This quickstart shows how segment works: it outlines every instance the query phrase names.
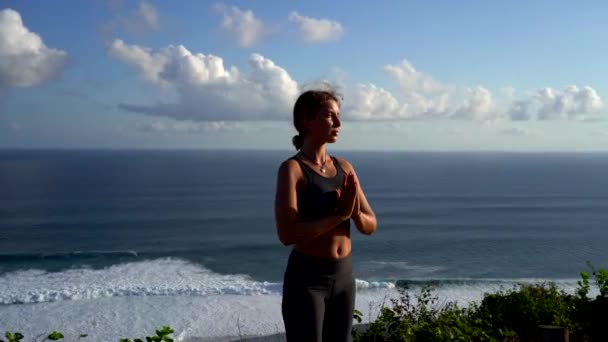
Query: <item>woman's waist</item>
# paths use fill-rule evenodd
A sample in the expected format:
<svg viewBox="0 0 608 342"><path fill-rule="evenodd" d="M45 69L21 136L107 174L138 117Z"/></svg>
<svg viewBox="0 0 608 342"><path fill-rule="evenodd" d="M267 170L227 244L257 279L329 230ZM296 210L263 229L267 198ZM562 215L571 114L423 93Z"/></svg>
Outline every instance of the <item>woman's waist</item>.
<svg viewBox="0 0 608 342"><path fill-rule="evenodd" d="M290 255L288 263L288 272L294 272L297 274L306 274L329 275L352 273L352 256L350 252L347 255L337 259L329 258L325 258L320 256L308 254L305 252L300 251L294 248Z"/></svg>

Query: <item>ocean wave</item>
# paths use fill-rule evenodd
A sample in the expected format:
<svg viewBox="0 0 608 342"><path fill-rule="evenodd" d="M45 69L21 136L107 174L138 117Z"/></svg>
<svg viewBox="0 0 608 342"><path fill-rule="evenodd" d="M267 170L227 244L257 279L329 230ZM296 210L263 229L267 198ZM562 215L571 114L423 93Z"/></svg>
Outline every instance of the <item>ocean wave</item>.
<svg viewBox="0 0 608 342"><path fill-rule="evenodd" d="M17 271L0 276L0 304L6 305L15 304L50 302L65 300L77 300L107 297L160 296L190 296L233 295L264 295L281 293L281 284L277 283L256 281L245 275L223 275L215 273L199 265L178 259L167 258L120 264L103 269L91 269L87 268L73 269L57 272L49 272L38 270Z"/></svg>
<svg viewBox="0 0 608 342"><path fill-rule="evenodd" d="M395 288L395 284L394 282L386 281L368 281L364 280L356 279L356 286L357 290L383 289L393 289Z"/></svg>
<svg viewBox="0 0 608 342"><path fill-rule="evenodd" d="M247 275L237 274L218 274L200 265L179 259L164 258L160 259L125 263L101 269L80 268L56 272L49 272L41 270L16 271L0 276L0 305L23 304L116 297L175 296L192 296L201 297L226 295L253 296L267 295L280 296L282 292L282 282L257 281ZM361 294L377 292L382 293L395 293L397 288L406 288L413 291L426 285L430 285L439 292L448 294L449 298L464 299L477 298L481 294L515 286L520 283L536 283L546 281L541 279L444 279L421 278L404 280L356 279L356 288ZM573 291L576 287L576 279L556 280L558 285L567 290Z"/></svg>

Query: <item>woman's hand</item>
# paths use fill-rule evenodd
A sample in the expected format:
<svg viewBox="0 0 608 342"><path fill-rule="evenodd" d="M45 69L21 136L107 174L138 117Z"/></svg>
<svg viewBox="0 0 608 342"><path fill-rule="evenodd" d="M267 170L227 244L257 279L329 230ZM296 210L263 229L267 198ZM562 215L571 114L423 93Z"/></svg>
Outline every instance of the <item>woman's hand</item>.
<svg viewBox="0 0 608 342"><path fill-rule="evenodd" d="M342 186L340 192L336 214L343 217L345 221L351 217L355 209L357 202L357 197L358 187L357 182L353 173L351 171L345 178Z"/></svg>

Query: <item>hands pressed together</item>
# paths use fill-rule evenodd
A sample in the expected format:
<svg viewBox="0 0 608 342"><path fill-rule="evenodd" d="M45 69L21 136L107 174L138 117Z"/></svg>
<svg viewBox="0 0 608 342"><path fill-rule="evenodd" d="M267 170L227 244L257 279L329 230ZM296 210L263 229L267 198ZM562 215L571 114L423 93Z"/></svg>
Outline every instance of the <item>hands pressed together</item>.
<svg viewBox="0 0 608 342"><path fill-rule="evenodd" d="M347 174L341 187L338 191L338 205L335 213L346 220L352 217L357 217L360 213L360 207L358 197L358 183L354 173L351 172Z"/></svg>

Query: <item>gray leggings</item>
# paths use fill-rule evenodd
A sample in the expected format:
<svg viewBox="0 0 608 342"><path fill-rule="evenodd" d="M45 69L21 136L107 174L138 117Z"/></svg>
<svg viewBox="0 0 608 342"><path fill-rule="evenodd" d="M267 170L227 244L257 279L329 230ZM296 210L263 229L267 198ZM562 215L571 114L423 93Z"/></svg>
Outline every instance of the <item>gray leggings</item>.
<svg viewBox="0 0 608 342"><path fill-rule="evenodd" d="M340 260L327 260L308 256L299 252L294 249L290 255L284 278L282 309L282 313L285 326L287 342L343 342L352 341L351 334L356 289L354 277L352 271L352 259L350 255Z"/></svg>

